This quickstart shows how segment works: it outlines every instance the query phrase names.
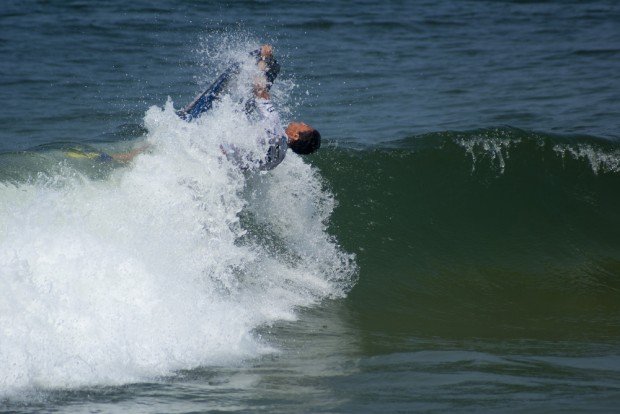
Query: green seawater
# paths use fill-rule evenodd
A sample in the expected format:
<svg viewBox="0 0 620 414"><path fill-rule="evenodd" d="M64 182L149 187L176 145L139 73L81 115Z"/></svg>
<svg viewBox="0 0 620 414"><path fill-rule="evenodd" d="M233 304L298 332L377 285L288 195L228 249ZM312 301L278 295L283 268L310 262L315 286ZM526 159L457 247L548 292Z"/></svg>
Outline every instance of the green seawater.
<svg viewBox="0 0 620 414"><path fill-rule="evenodd" d="M341 203L333 218L333 230L345 247L357 253L360 266L359 282L351 294L352 307L359 313L364 331L428 338L437 336L448 339L488 338L498 340L526 339L553 340L616 340L620 338L620 303L618 296L620 285L620 204L619 146L592 138L551 136L513 129L501 128L466 132L450 132L413 137L396 143L390 148L374 148L362 151L337 148L324 152L317 162ZM391 348L392 339L387 339L385 347Z"/></svg>

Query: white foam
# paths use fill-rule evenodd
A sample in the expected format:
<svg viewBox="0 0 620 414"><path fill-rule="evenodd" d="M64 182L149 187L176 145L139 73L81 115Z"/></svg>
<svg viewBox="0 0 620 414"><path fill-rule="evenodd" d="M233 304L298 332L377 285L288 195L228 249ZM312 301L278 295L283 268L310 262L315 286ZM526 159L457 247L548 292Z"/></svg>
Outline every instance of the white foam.
<svg viewBox="0 0 620 414"><path fill-rule="evenodd" d="M318 172L291 151L280 167L269 173L245 174L223 158L218 145L228 141L252 151L261 151L256 142L257 129L230 99L222 101L208 117L189 124L175 116L172 103L150 109L144 119L152 149L136 158L131 166L117 170L107 180L93 181L66 167L61 174L18 185L0 184L0 395L39 388L72 387L93 384L118 384L147 379L202 365L236 363L272 350L252 333L255 327L281 319L294 319L296 307L312 305L323 298L344 296L356 272L353 256L343 252L325 227L335 205L333 197L325 190Z"/></svg>
<svg viewBox="0 0 620 414"><path fill-rule="evenodd" d="M477 159L477 153L483 157L488 156L493 166L496 162L500 174L504 173L506 165L506 161L509 157L509 149L513 146L521 142L520 139L481 136L466 139L462 138L455 139L455 142L460 146L465 149L466 153L470 155L472 159L472 172L476 171L475 170ZM501 131L497 132L501 135Z"/></svg>
<svg viewBox="0 0 620 414"><path fill-rule="evenodd" d="M568 144L558 144L553 147L553 150L563 158L568 155L575 159L587 160L595 174L610 172L620 172L620 151L606 151L599 149L587 144L567 145Z"/></svg>

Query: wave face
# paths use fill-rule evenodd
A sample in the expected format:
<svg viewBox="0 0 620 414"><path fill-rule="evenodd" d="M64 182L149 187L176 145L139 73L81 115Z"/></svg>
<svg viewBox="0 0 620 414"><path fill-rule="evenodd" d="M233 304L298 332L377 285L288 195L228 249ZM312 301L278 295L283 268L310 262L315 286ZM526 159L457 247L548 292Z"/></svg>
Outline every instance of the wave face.
<svg viewBox="0 0 620 414"><path fill-rule="evenodd" d="M317 163L341 203L334 217L334 229L343 245L357 252L361 271L359 283L350 296L369 331L421 336L567 339L584 338L620 338L620 300L620 148L620 144L594 138L554 136L507 128L461 132L446 132L412 137L393 143L388 147L359 150L336 147L323 151Z"/></svg>
<svg viewBox="0 0 620 414"><path fill-rule="evenodd" d="M230 364L274 350L253 330L278 320L294 320L296 307L312 305L321 299L345 296L356 277L355 257L341 250L326 228L335 205L316 169L291 153L276 170L268 174L245 174L221 158L219 144L227 141L242 145L253 142L258 128L228 99L205 118L190 124L177 119L171 101L164 108L152 107L144 118L150 150L127 167L113 168L91 160L64 158L63 149L2 155L0 194L0 394L32 389L82 386L90 384L120 384L155 377L198 366Z"/></svg>

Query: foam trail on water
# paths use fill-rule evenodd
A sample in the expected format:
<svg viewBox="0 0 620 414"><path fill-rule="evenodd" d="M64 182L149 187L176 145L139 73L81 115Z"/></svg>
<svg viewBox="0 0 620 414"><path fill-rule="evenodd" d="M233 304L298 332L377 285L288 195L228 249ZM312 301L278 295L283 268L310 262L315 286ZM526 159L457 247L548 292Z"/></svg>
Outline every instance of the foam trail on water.
<svg viewBox="0 0 620 414"><path fill-rule="evenodd" d="M311 305L324 298L345 295L357 270L353 256L343 252L325 229L335 203L316 170L291 152L277 169L269 173L244 173L222 157L220 143L231 142L250 151L262 151L255 140L260 130L232 100L224 99L208 116L189 124L176 117L172 103L150 109L144 118L150 150L136 158L131 166L114 171L106 180L91 180L71 168L61 168L61 173L20 184L0 183L0 395L36 388L74 387L95 384L119 384L147 379L202 365L236 363L272 350L252 333L256 327L282 319L295 319L295 307Z"/></svg>

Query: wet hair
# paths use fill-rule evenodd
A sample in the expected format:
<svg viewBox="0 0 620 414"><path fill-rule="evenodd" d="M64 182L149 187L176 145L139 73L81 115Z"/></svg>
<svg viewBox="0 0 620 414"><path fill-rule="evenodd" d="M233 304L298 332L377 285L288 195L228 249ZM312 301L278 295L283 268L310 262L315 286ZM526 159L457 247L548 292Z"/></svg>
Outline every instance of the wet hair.
<svg viewBox="0 0 620 414"><path fill-rule="evenodd" d="M319 132L315 129L308 130L299 132L299 139L289 143L289 148L294 152L298 154L305 155L310 154L314 152L320 148L321 140L321 136Z"/></svg>

